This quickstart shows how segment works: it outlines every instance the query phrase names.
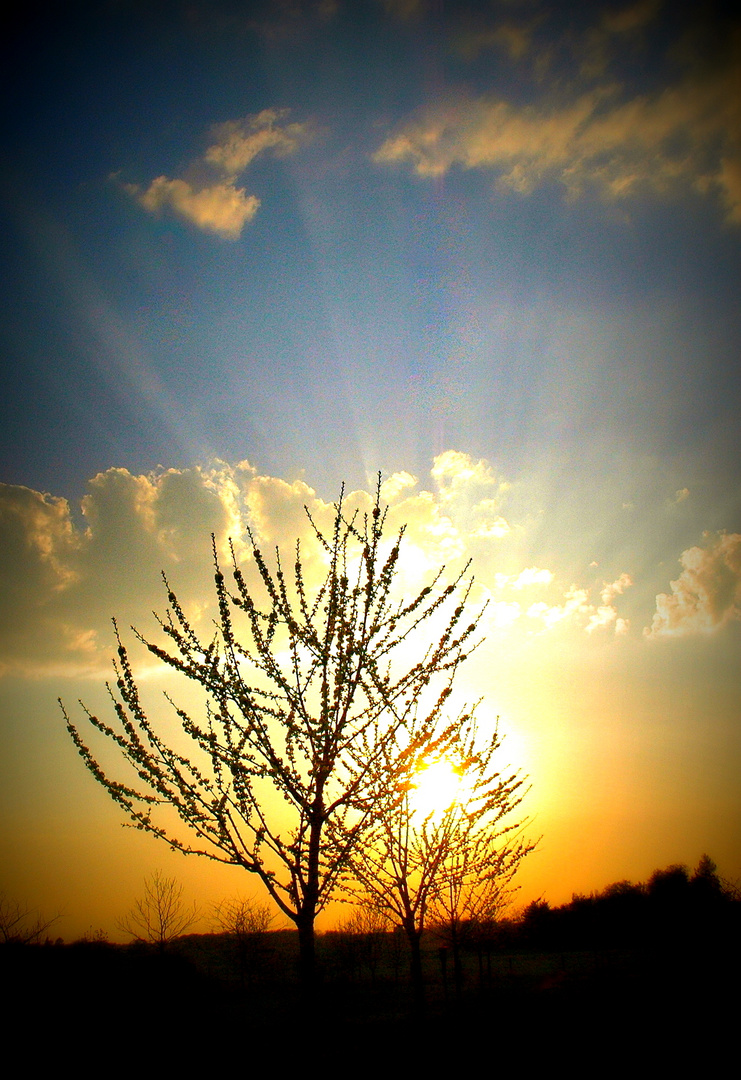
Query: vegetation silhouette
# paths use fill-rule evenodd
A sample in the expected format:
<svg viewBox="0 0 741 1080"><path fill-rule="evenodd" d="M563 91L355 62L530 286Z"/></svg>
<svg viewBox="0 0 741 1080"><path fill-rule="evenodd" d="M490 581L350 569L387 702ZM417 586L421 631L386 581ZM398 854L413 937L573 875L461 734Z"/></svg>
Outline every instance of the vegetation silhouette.
<svg viewBox="0 0 741 1080"><path fill-rule="evenodd" d="M14 945L39 944L46 936L48 931L60 917L59 915L49 919L32 909L28 905L9 897L4 893L0 893L0 943Z"/></svg>
<svg viewBox="0 0 741 1080"><path fill-rule="evenodd" d="M137 941L155 945L162 952L172 940L185 934L201 916L195 903L192 908L185 906L182 899L183 887L174 878L165 876L160 870L155 870L151 876L144 880L144 895L135 901L134 907L124 916L116 921L117 927Z"/></svg>
<svg viewBox="0 0 741 1080"><path fill-rule="evenodd" d="M214 906L214 919L219 930L233 940L237 952L242 986L256 981L262 968L266 966L270 954L269 931L277 916L267 904L261 904L251 899L241 898L228 898Z"/></svg>
<svg viewBox="0 0 741 1080"><path fill-rule="evenodd" d="M411 600L396 593L403 528L389 540L384 535L387 511L380 506L380 476L370 514L346 513L341 493L329 530L323 531L306 511L327 574L317 589L308 588L301 548L296 544L292 576L285 572L278 548L271 569L251 532L248 540L263 598L249 586L232 547L231 587L227 587L212 538L219 617L215 636L202 642L166 579L168 609L159 624L170 642L171 652L134 631L152 655L205 690L207 701L199 719L172 703L191 750L184 752L162 735L145 710L126 648L117 632L116 687L108 686L117 719L111 725L82 707L90 725L109 741L133 770L131 781L111 779L60 701L69 732L90 772L134 823L179 850L241 867L258 876L279 909L298 929L303 982L311 985L315 976L315 920L347 874L350 858L374 825L379 788L398 792L410 772L410 763L443 748L455 732L455 724L443 722L443 710L459 667L473 648L477 619L465 617L471 584L463 579L468 568L446 585L443 566ZM167 809L178 816L186 834L166 816Z"/></svg>
<svg viewBox="0 0 741 1080"><path fill-rule="evenodd" d="M679 863L655 870L645 883L619 881L587 896L575 894L569 903L552 908L545 900L534 901L524 909L514 937L531 948L559 950L614 948L632 948L649 951L668 962L681 955L685 960L711 952L723 941L739 943L737 921L741 905L732 888L722 882L712 859L703 854L694 873Z"/></svg>
<svg viewBox="0 0 741 1080"><path fill-rule="evenodd" d="M412 984L418 1004L424 999L421 942L430 913L446 935L452 950L456 988L461 986L460 948L463 924L493 918L504 899L506 889L524 857L536 846L522 837L523 822L510 820L526 793L525 780L515 772L503 774L495 767L495 757L502 744L497 730L481 745L473 711L459 717L444 746L444 762L460 782L439 807L426 812L415 805L415 784L427 761L423 758L410 760L410 768L399 791L385 786L386 770L378 771L374 823L351 858L353 880L346 888L365 906L379 913L403 930L410 948Z"/></svg>
<svg viewBox="0 0 741 1080"><path fill-rule="evenodd" d="M254 979L242 980L232 933L190 934L172 941L166 952L147 944L118 945L87 939L69 946L33 944L20 948L0 947L0 976L13 991L4 1015L11 1034L42 1030L56 1056L65 1047L80 1047L69 1035L83 1024L89 1043L98 1032L107 1047L122 1023L133 1025L131 1047L140 1064L150 1036L152 1053L181 1054L186 1064L202 1053L212 1062L240 1064L247 1046L252 1057L308 1053L320 1037L323 1054L363 1053L368 1062L388 1067L389 1055L405 1064L434 1063L496 1048L498 1062L521 1065L523 1053L545 1067L556 1052L587 1063L591 1071L609 1047L611 1058L623 1054L626 1064L655 1055L664 1063L676 1049L685 1059L694 1042L706 1054L710 1035L715 1049L735 1048L737 1001L735 986L741 943L741 903L736 890L706 870L659 871L644 883L618 882L554 908L542 900L490 926L488 968L479 979L465 978L461 995L447 996L433 932L423 938L422 959L426 974L426 1013L410 1009L408 978L400 977L399 950L405 935L378 927L360 908L333 931L319 934L316 941L323 975L321 1029L316 1014L304 1008L305 999L295 972L296 930L269 930ZM681 904L691 895L692 920L667 948L653 939L653 904ZM463 935L460 957L466 973L476 971L477 941ZM668 877L686 882L657 902L655 883ZM705 896L702 881L710 881L712 900ZM626 919L634 934L624 934Z"/></svg>

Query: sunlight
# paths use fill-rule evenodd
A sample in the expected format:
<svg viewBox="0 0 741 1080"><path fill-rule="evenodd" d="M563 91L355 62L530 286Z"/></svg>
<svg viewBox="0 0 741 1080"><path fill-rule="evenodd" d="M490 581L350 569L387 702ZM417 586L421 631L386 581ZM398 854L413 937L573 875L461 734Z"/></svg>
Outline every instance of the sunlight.
<svg viewBox="0 0 741 1080"><path fill-rule="evenodd" d="M462 795L463 778L460 772L446 759L442 758L425 765L419 769L411 798L412 809L425 817L446 811Z"/></svg>

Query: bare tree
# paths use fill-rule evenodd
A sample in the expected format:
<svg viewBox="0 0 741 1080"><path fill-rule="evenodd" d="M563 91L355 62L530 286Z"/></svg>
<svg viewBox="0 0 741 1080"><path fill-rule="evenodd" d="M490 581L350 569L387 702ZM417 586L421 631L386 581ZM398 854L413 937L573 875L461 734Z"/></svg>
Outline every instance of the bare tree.
<svg viewBox="0 0 741 1080"><path fill-rule="evenodd" d="M236 947L242 984L253 979L256 972L266 958L267 952L267 937L276 916L269 905L258 903L254 899L240 898L228 898L214 906L214 918L218 929L232 939Z"/></svg>
<svg viewBox="0 0 741 1080"><path fill-rule="evenodd" d="M214 915L216 924L221 931L238 938L267 933L274 922L276 917L267 904L260 904L252 899L240 898L230 898L220 902L214 906Z"/></svg>
<svg viewBox="0 0 741 1080"><path fill-rule="evenodd" d="M285 573L279 550L271 570L251 533L251 553L264 596L261 602L249 587L232 549L232 591L228 589L214 549L215 581L219 612L216 636L201 642L167 581L169 609L159 623L172 644L171 652L139 636L152 654L205 689L208 701L199 720L175 705L183 733L192 741L186 753L163 738L143 707L125 645L119 640L115 690L109 687L118 723L109 724L84 709L90 724L114 744L137 776L129 784L110 778L66 712L67 727L88 768L138 828L148 830L174 848L238 866L257 875L278 907L298 928L303 978L310 983L314 972L314 921L346 873L350 855L373 821L379 782L394 787L411 756L425 753L439 737L442 711L457 669L473 647L477 619L466 620L465 607L470 588L461 575L445 586L443 567L411 601L398 599L399 554L404 530L389 541L383 536L387 512L380 507L380 479L370 515L346 515L341 496L327 536L309 519L328 570L315 592L307 587L300 546L296 546L292 576ZM159 811L173 809L187 828L184 836ZM435 626L432 642L424 637Z"/></svg>
<svg viewBox="0 0 741 1080"><path fill-rule="evenodd" d="M335 951L339 958L342 966L352 977L365 966L367 969L374 983L386 940L391 936L388 932L391 928L388 918L380 911L372 906L356 906L353 911L339 922L335 929Z"/></svg>
<svg viewBox="0 0 741 1080"><path fill-rule="evenodd" d="M448 804L424 814L414 805L415 771L426 764L424 756L408 762L410 769L396 797L384 786L383 769L379 773L378 799L375 828L353 860L353 870L361 889L361 902L375 906L404 930L410 947L412 981L418 1000L422 995L421 940L429 915L445 921L454 938L456 973L459 978L458 950L462 920L476 912L480 917L499 900L525 855L535 846L521 837L523 822L510 820L525 794L524 779L516 773L502 774L495 767L494 756L500 745L498 731L479 749L476 724L471 712L460 717L439 747L449 764L461 777L460 789Z"/></svg>
<svg viewBox="0 0 741 1080"><path fill-rule="evenodd" d="M438 935L451 950L456 991L460 991L462 984L461 950L464 945L475 946L480 950L483 943L490 939L495 925L511 902L516 887L510 884L522 860L536 845L520 837L502 844L502 835L496 828L478 827L460 829L448 855L441 866L439 881L431 907L431 917Z"/></svg>
<svg viewBox="0 0 741 1080"><path fill-rule="evenodd" d="M12 899L1 893L0 898L0 942L7 944L38 944L46 934L50 927L59 919L59 915L49 919L44 918L39 912L35 911L25 904Z"/></svg>
<svg viewBox="0 0 741 1080"><path fill-rule="evenodd" d="M155 945L163 951L168 943L185 933L197 920L200 914L196 905L187 908L182 901L183 886L173 878L164 876L160 870L156 870L144 883L144 895L135 901L135 905L126 916L116 921L117 927L138 941Z"/></svg>

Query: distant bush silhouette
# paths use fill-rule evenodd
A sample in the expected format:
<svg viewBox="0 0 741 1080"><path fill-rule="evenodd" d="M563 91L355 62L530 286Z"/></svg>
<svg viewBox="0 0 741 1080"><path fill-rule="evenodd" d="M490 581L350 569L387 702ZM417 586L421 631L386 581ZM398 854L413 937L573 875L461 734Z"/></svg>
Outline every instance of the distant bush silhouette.
<svg viewBox="0 0 741 1080"><path fill-rule="evenodd" d="M378 968L386 939L390 937L388 921L383 914L371 907L359 906L338 923L332 934L333 950L336 963L345 976L351 979L360 978L366 971L373 983L376 979Z"/></svg>
<svg viewBox="0 0 741 1080"><path fill-rule="evenodd" d="M725 888L712 860L704 854L693 874L685 865L675 864L654 871L645 883L615 882L588 896L575 894L569 903L552 908L544 900L534 901L524 909L514 930L517 941L529 948L562 949L625 947L656 948L669 953L710 944L737 933L736 926L741 915L741 906L732 889Z"/></svg>

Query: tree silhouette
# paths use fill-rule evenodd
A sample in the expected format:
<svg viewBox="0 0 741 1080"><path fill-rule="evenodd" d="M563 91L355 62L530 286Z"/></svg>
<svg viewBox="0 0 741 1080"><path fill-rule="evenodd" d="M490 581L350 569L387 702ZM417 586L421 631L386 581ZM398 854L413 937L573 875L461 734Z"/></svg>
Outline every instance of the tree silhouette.
<svg viewBox="0 0 741 1080"><path fill-rule="evenodd" d="M259 903L252 899L240 898L228 898L214 906L215 922L221 932L227 934L233 941L236 947L242 984L252 980L256 972L262 965L269 951L267 947L268 934L276 916L268 904Z"/></svg>
<svg viewBox="0 0 741 1080"><path fill-rule="evenodd" d="M174 939L180 936L198 920L199 913L195 903L191 909L182 903L183 887L173 878L165 876L160 870L156 870L144 883L144 895L135 901L134 906L127 915L116 921L117 927L138 941L156 945L161 951Z"/></svg>
<svg viewBox="0 0 741 1080"><path fill-rule="evenodd" d="M59 915L47 920L40 914L19 901L7 897L5 893L0 893L0 943L14 945L38 944L50 928L60 917Z"/></svg>
<svg viewBox="0 0 741 1080"><path fill-rule="evenodd" d="M421 940L430 913L446 925L453 947L456 981L460 982L459 949L463 920L493 917L522 859L535 846L521 837L522 822L509 819L524 797L524 779L516 773L504 775L495 768L494 755L501 745L497 729L481 747L473 714L459 716L434 750L460 775L460 788L448 804L425 814L414 805L415 779L429 761L426 753L418 753L407 761L407 772L396 792L384 786L384 768L378 773L377 807L374 827L353 859L353 872L362 889L361 901L378 909L404 929L410 948L412 982L418 1001L423 995Z"/></svg>
<svg viewBox="0 0 741 1080"><path fill-rule="evenodd" d="M126 783L109 777L62 705L69 732L90 771L137 826L150 832L174 848L238 866L257 875L278 907L298 928L303 979L314 979L314 922L346 872L351 854L373 823L379 787L394 790L412 758L419 758L439 742L442 711L458 667L472 649L477 620L464 617L470 589L462 574L444 586L444 566L412 600L400 600L397 585L403 529L389 541L383 536L387 512L380 507L380 477L370 514L346 515L342 494L335 508L331 531L325 535L307 512L327 573L317 590L308 589L300 545L296 544L293 575L286 574L278 549L272 570L250 532L249 541L263 600L249 587L232 547L232 589L228 588L213 546L219 616L215 636L205 643L199 638L167 580L168 609L160 624L171 643L171 652L136 634L153 656L205 689L207 701L199 719L173 704L183 732L168 742L144 709L127 651L117 630L116 688L108 686L118 722L109 724L82 707L91 726L110 740L137 777ZM185 835L172 824L172 810L186 827ZM191 741L183 751L183 733Z"/></svg>

